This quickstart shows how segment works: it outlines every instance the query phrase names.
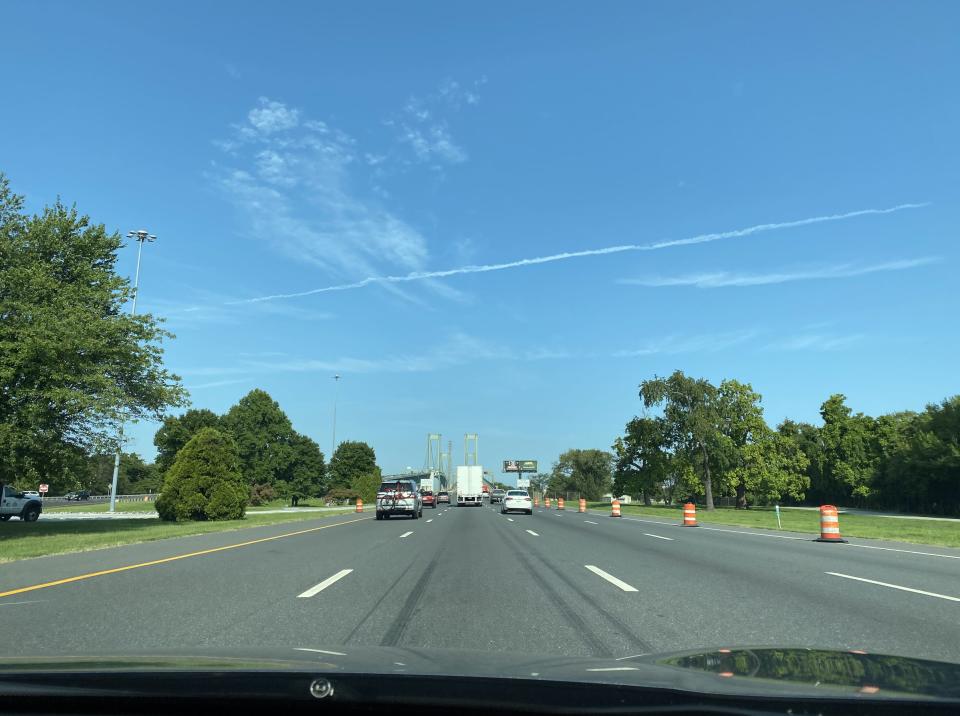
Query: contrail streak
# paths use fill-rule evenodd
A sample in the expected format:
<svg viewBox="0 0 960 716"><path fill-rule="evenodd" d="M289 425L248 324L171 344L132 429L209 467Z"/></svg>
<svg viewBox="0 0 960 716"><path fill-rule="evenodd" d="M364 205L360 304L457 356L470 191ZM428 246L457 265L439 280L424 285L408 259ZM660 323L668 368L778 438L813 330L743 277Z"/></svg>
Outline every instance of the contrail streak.
<svg viewBox="0 0 960 716"><path fill-rule="evenodd" d="M649 251L748 236L756 233L797 227L870 215L885 214L928 206L928 203L907 203L884 209L867 209L784 222L763 224L729 231L703 234L683 239L668 240L647 244L627 244L570 252L566 252L496 264L472 265L443 270L413 272L403 275L371 276L355 282L317 288L300 292L270 295L228 302L232 305L303 297L324 293L358 289L374 284L384 284L408 282L447 277L464 274L473 274L505 270L578 258L636 251Z"/></svg>

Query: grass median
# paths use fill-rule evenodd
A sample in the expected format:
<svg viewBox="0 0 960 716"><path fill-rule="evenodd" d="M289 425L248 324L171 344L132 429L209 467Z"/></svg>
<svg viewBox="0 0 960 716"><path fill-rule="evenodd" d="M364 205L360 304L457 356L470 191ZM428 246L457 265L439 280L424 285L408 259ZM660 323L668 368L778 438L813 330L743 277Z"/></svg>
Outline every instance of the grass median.
<svg viewBox="0 0 960 716"><path fill-rule="evenodd" d="M960 522L944 522L928 520L891 518L880 515L864 515L840 514L840 529L843 536L887 540L950 547L960 547ZM776 515L773 508L752 508L748 510L738 510L731 508L718 508L711 512L701 509L697 510L698 523L758 528L772 530L778 530ZM813 537L819 535L819 512L815 510L805 510L781 508L782 530L809 534ZM621 511L624 516L645 516L678 523L682 523L682 508L678 506L649 506L621 504ZM609 503L590 503L590 508L610 510Z"/></svg>
<svg viewBox="0 0 960 716"><path fill-rule="evenodd" d="M52 520L27 523L17 520L0 523L0 563L42 556L71 553L215 532L232 531L281 523L320 519L353 512L352 507L341 510L324 512L272 514L260 515L253 513L241 520L210 522L162 522L158 520L132 519L57 521Z"/></svg>

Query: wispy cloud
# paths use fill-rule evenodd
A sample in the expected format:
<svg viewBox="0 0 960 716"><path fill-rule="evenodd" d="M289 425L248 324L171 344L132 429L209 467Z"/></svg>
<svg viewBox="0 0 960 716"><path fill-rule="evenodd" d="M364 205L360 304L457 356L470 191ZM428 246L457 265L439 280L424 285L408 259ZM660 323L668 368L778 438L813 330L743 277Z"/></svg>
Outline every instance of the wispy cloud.
<svg viewBox="0 0 960 716"><path fill-rule="evenodd" d="M209 175L216 186L243 214L253 236L270 242L286 255L343 278L367 274L385 269L420 270L428 258L427 242L420 232L382 205L381 200L358 191L365 173L381 160L378 155L360 151L353 137L321 120L309 118L300 110L264 96L247 114L245 121L233 126L230 138L216 143L224 152L222 163L216 163Z"/></svg>
<svg viewBox="0 0 960 716"><path fill-rule="evenodd" d="M331 292L360 289L370 285L385 285L445 278L460 275L500 271L581 258L629 252L650 251L744 237L763 232L800 227L870 215L880 215L924 207L926 203L916 204L910 203L882 209L866 209L789 221L761 224L734 230L702 234L682 239L666 240L645 244L626 244L554 254L499 263L480 265L471 265L437 271L414 271L401 275L375 275L353 282L321 287L298 292L268 295L245 299L240 303L251 303L296 298Z"/></svg>
<svg viewBox="0 0 960 716"><path fill-rule="evenodd" d="M796 269L787 271L751 274L726 272L714 272L671 277L656 277L629 279L620 279L617 283L653 287L690 286L705 288L738 287L777 284L796 281L850 278L874 273L906 270L938 262L939 257L922 257L911 259L899 260L869 265L859 265L847 263L807 269Z"/></svg>
<svg viewBox="0 0 960 716"><path fill-rule="evenodd" d="M236 325L249 324L252 318L259 316L271 319L284 318L300 322L327 321L336 317L334 313L284 303L264 303L244 307L236 304L236 297L199 289L184 289L184 294L193 297L188 303L181 299L153 298L143 303L143 310L165 319L169 327L175 331L190 329L200 329L214 325Z"/></svg>
<svg viewBox="0 0 960 716"><path fill-rule="evenodd" d="M658 339L636 348L617 350L610 354L611 357L622 358L640 357L659 354L704 353L710 353L724 350L747 343L758 337L759 331L752 329L746 329L738 331L690 335L674 335Z"/></svg>
<svg viewBox="0 0 960 716"><path fill-rule="evenodd" d="M782 351L830 351L846 348L864 339L864 334L849 334L845 335L808 333L791 337L771 343L763 347L767 350Z"/></svg>
<svg viewBox="0 0 960 716"><path fill-rule="evenodd" d="M467 86L450 79L443 81L435 92L421 97L411 96L399 114L387 120L385 124L396 127L398 131L397 139L412 150L417 161L422 163L457 164L466 161L468 157L466 150L456 142L451 133L449 115L460 110L464 105L477 105L480 100L478 87L486 82L486 77Z"/></svg>
<svg viewBox="0 0 960 716"><path fill-rule="evenodd" d="M252 379L248 377L246 378L228 379L192 385L187 386L189 390L193 391L225 386L248 382Z"/></svg>

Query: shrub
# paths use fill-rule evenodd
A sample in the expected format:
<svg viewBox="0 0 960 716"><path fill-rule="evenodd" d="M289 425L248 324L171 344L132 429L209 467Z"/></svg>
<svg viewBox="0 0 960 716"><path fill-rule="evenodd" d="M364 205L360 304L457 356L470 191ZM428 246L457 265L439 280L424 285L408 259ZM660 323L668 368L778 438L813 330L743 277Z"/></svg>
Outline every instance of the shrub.
<svg viewBox="0 0 960 716"><path fill-rule="evenodd" d="M240 471L236 445L230 435L213 428L203 428L178 452L171 468L167 473L162 493L157 499L156 508L161 519L170 521L191 520L221 520L242 518L249 496L248 487L244 484Z"/></svg>
<svg viewBox="0 0 960 716"><path fill-rule="evenodd" d="M327 493L324 499L328 502L331 502L337 504L348 504L355 501L359 495L357 492L351 489L336 488Z"/></svg>
<svg viewBox="0 0 960 716"><path fill-rule="evenodd" d="M366 503L370 504L375 501L377 491L381 482L381 472L378 467L374 471L355 477L351 486L353 491Z"/></svg>
<svg viewBox="0 0 960 716"><path fill-rule="evenodd" d="M258 506L276 499L276 491L270 484L253 484L250 489L249 505Z"/></svg>

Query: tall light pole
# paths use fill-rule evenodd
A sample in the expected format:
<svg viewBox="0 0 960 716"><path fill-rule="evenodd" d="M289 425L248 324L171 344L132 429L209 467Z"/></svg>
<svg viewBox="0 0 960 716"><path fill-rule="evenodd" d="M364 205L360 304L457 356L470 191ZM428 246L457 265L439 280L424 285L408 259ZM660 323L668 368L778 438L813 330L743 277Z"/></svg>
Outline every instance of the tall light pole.
<svg viewBox="0 0 960 716"><path fill-rule="evenodd" d="M157 237L143 229L128 232L127 237L135 239L139 243L131 309L131 316L136 315L136 304L137 300L142 251L143 246L145 242L154 242ZM121 422L119 434L119 439L115 457L112 481L110 504L109 510L112 514L115 510L116 497L120 460L123 441L123 426Z"/></svg>
<svg viewBox="0 0 960 716"><path fill-rule="evenodd" d="M337 404L339 380L341 376L339 374L335 374L333 378L335 382L335 392L333 406L332 440L331 445L330 460L332 460L336 447L336 426Z"/></svg>

